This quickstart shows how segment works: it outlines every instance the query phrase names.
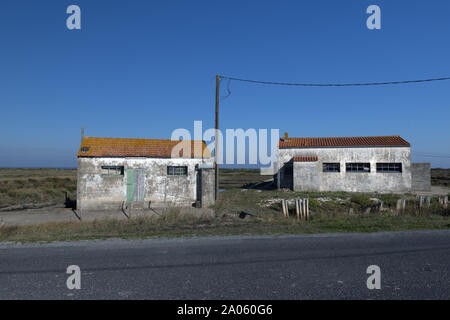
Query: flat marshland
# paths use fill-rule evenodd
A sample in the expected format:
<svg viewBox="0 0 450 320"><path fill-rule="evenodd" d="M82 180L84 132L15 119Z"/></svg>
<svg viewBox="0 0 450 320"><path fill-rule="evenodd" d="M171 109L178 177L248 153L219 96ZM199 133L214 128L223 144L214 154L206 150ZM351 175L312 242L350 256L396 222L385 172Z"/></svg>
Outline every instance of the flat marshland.
<svg viewBox="0 0 450 320"><path fill-rule="evenodd" d="M89 239L167 237L251 234L296 234L330 232L367 232L430 229L450 229L450 208L444 208L435 196L431 199L430 206L419 208L415 195L371 194L336 192L294 192L287 190L273 190L267 181L271 176L259 176L259 170L240 170L222 169L219 198L215 206L204 210L193 209L191 214L175 207L164 210L164 214L139 216L128 219L100 219L92 221L54 222L31 225L8 225L0 223L0 241L58 241ZM19 205L23 203L45 201L63 203L65 191L72 195L76 195L76 170L36 169L0 169L0 192L1 206ZM300 198L309 198L310 206L310 217L309 221L297 220L295 212L294 201ZM290 217L284 217L281 212L281 200L288 200ZM396 209L397 199L406 198L406 209L398 213ZM252 215L242 215L243 211ZM7 213L14 214L14 210Z"/></svg>

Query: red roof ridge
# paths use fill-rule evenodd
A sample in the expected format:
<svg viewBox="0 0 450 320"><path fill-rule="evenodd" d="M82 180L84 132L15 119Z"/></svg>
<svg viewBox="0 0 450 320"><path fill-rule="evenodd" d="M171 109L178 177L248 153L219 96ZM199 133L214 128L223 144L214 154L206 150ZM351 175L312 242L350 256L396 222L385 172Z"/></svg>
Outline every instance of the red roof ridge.
<svg viewBox="0 0 450 320"><path fill-rule="evenodd" d="M294 156L293 159L294 162L317 162L318 160L318 156Z"/></svg>
<svg viewBox="0 0 450 320"><path fill-rule="evenodd" d="M386 136L367 136L345 137L283 137L279 139L279 148L306 147L340 147L363 146L410 146L410 144L399 135L388 135Z"/></svg>

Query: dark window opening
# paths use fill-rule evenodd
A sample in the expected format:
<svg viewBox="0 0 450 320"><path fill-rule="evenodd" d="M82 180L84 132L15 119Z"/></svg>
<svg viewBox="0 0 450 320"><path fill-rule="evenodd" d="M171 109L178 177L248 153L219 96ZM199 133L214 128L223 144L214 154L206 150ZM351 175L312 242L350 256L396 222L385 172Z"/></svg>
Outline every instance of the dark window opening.
<svg viewBox="0 0 450 320"><path fill-rule="evenodd" d="M167 175L174 176L187 176L187 166L167 166Z"/></svg>
<svg viewBox="0 0 450 320"><path fill-rule="evenodd" d="M370 163L346 163L346 172L352 172L369 173L370 171Z"/></svg>
<svg viewBox="0 0 450 320"><path fill-rule="evenodd" d="M82 147L81 150L81 152L85 153L89 151L90 147Z"/></svg>
<svg viewBox="0 0 450 320"><path fill-rule="evenodd" d="M378 163L376 164L377 172L382 173L401 173L402 171L402 164L400 163Z"/></svg>
<svg viewBox="0 0 450 320"><path fill-rule="evenodd" d="M323 163L323 172L340 172L340 163Z"/></svg>
<svg viewBox="0 0 450 320"><path fill-rule="evenodd" d="M124 175L124 166L103 166L101 167L102 171L102 174L107 175Z"/></svg>

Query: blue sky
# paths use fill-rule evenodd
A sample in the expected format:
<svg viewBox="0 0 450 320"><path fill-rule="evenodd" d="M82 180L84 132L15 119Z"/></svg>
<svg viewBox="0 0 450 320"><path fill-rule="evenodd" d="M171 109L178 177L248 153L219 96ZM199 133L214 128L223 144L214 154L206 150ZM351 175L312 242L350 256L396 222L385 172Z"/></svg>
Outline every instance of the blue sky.
<svg viewBox="0 0 450 320"><path fill-rule="evenodd" d="M346 82L389 81L450 76L449 49L450 1L311 0L279 1L160 1L2 0L0 7L0 46L1 167L75 167L80 138L80 127L84 125L88 136L148 138L169 138L173 129L181 128L193 129L193 120L202 120L204 129L214 126L215 74L262 80L294 82ZM274 87L230 82L231 95L221 103L221 128L278 128L292 136L354 136L399 134L411 143L414 161L431 162L433 167L450 167L450 81L385 87L313 88ZM73 3L81 7L82 30L67 30L66 25L66 8ZM381 7L381 30L367 30L365 9L373 3ZM227 94L225 81L222 96Z"/></svg>

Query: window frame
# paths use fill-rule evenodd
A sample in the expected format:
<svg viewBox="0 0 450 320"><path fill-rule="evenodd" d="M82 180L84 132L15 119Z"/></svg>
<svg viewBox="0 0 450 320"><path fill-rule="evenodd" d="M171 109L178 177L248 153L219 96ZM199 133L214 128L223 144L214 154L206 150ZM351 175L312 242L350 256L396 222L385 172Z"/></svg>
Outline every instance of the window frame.
<svg viewBox="0 0 450 320"><path fill-rule="evenodd" d="M106 165L102 165L101 167L102 173L100 173L104 176L124 176L124 166L116 166ZM107 170L107 172L104 172L104 170Z"/></svg>
<svg viewBox="0 0 450 320"><path fill-rule="evenodd" d="M340 173L341 168L340 167L340 162L326 162L322 163L322 172L327 173ZM333 169L337 169L338 170L333 170L328 167L330 166L335 168Z"/></svg>
<svg viewBox="0 0 450 320"><path fill-rule="evenodd" d="M188 166L169 166L168 164L167 169L166 173L167 175L168 176L188 176Z"/></svg>
<svg viewBox="0 0 450 320"><path fill-rule="evenodd" d="M366 162L351 162L344 165L346 165L345 168L346 172L353 173L370 173L371 171L371 164ZM368 167L368 171L364 169L367 167Z"/></svg>
<svg viewBox="0 0 450 320"><path fill-rule="evenodd" d="M401 162L379 162L381 163L376 163L376 172L379 173L402 173L403 171L403 167Z"/></svg>

